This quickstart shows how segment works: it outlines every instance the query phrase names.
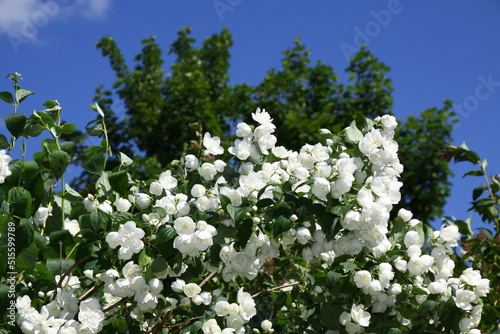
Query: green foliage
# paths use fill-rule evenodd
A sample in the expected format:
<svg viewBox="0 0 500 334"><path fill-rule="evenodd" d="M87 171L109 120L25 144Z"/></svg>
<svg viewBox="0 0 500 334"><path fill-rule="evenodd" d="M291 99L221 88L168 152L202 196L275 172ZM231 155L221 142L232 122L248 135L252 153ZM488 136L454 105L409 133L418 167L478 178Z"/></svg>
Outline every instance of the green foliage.
<svg viewBox="0 0 500 334"><path fill-rule="evenodd" d="M467 147L465 143L459 147L451 146L445 151L445 155L448 159L452 159L456 162L469 162L480 168L467 173L463 176L478 176L483 178L485 183L474 189L472 195L472 205L469 210L477 213L483 222L493 225L493 229L479 228L479 233L473 234L470 227L471 217L466 220L455 220L454 223L461 228L462 237L461 244L465 251L462 259L464 267L472 264L473 268L481 271L485 277L490 280L490 292L484 301L482 321L479 328L484 332L491 333L497 333L500 325L500 310L498 306L500 302L500 221L499 211L500 207L500 180L499 175L488 176L486 169L487 165L486 159L482 160L478 154Z"/></svg>
<svg viewBox="0 0 500 334"><path fill-rule="evenodd" d="M103 38L95 45L108 60L117 77L112 90L106 90L101 86L97 88L95 98L105 114L112 151L125 153L139 163L130 172L133 177L146 178L160 173L172 161L180 158L182 152L192 151L203 129L210 129L211 134L224 139L230 125L240 120L252 123L251 112L258 107L265 108L273 114L278 143L296 151L305 142L314 142L318 129L325 128L336 134L350 125L353 120L360 126L365 117L371 118L392 112L392 84L388 76L389 69L364 48L359 51L345 70L349 75L347 84L339 82L338 75L332 67L321 62L311 65L310 52L297 37L292 47L285 50L280 69L271 68L261 82L253 87L245 84L229 84L229 70L230 48L233 43L231 35L227 29L206 39L200 47L195 47L190 28L182 28L167 53L176 57L168 73L164 72L161 48L153 37L144 39L142 52L135 57L136 65L133 70L129 68L116 42L109 35ZM420 220L428 223L442 215L442 209L450 190L448 162L440 157L441 150L450 143L453 118L450 102L446 101L442 109L432 108L424 111L418 116L411 116L398 131L396 138L402 148L401 159L405 167L403 197L398 207L420 212ZM123 103L126 115L120 115L114 106L117 99ZM75 186L82 187L88 178L82 176Z"/></svg>

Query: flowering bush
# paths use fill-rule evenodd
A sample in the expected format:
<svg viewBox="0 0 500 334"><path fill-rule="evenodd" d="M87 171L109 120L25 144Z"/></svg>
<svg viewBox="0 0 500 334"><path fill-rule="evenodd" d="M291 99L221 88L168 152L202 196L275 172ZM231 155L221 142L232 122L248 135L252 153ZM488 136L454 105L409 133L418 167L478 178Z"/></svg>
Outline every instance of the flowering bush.
<svg viewBox="0 0 500 334"><path fill-rule="evenodd" d="M366 121L361 130L354 122L338 136L322 129L317 144L306 144L297 152L277 145L271 114L259 109L252 114L255 124L238 123L234 146L223 148L218 138L205 133L183 158L154 180L133 180L126 171L132 160L119 152L121 165L113 170L106 170L106 157L111 154L106 138L105 116L97 105L92 107L100 116L87 125L87 133L105 138L100 146L89 146L83 168L96 176L95 191L84 196L65 184L64 173L71 160L73 144L60 138L76 129L74 125L60 123L61 106L55 101L47 101L45 110L35 112L29 117L17 112L17 105L31 93L18 87L19 75L13 74L15 94L0 92L1 99L14 104L14 113L5 117L11 140L1 136L0 146L9 151L0 153L2 215L0 219L2 254L2 318L10 333L110 333L114 332L179 333L250 333L251 329L263 333L281 332L286 333L417 333L430 332L477 333L482 311L481 298L488 293L489 283L477 270L469 269L455 274L452 256L460 236L457 226L450 224L434 232L403 208L392 221L391 209L401 198L398 178L403 170L397 155L398 145L393 139L396 119L387 115ZM46 130L53 138L42 140L42 151L34 154L34 161L10 160L9 155L18 138L38 135ZM10 305L15 305L16 315L9 311Z"/></svg>

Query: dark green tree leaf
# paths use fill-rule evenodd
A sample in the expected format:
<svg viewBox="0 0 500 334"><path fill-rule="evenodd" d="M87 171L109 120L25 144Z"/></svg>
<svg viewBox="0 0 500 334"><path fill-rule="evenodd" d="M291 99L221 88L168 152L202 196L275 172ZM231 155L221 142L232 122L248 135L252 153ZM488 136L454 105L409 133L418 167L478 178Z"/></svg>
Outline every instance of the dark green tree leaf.
<svg viewBox="0 0 500 334"><path fill-rule="evenodd" d="M24 129L26 122L26 118L24 114L18 113L16 114L10 114L5 116L5 124L10 133L16 138L20 136Z"/></svg>

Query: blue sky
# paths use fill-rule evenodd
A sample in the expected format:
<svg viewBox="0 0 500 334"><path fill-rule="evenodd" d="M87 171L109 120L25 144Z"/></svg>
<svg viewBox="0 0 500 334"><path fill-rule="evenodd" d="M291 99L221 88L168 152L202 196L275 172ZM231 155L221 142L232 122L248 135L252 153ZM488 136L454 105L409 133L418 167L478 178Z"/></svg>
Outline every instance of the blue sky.
<svg viewBox="0 0 500 334"><path fill-rule="evenodd" d="M375 56L391 68L390 77L393 81L394 114L401 119L431 107L440 107L445 97L453 100L461 122L454 130L453 136L457 146L464 142L488 161L489 174L500 174L500 160L496 133L500 123L500 4L497 0L474 1L457 0L435 1L390 0L378 1L268 1L233 0L181 1L166 0L132 1L102 0L0 0L0 78L17 71L25 77L22 86L37 93L23 103L21 111L29 114L48 99L57 99L63 106L63 118L83 128L96 114L89 108L95 87L100 83L111 86L114 76L107 62L93 46L103 35L111 35L118 44L130 66L135 55L140 52L142 39L154 35L165 52L181 27L189 25L193 30L193 36L198 42L228 26L233 36L233 43L230 76L232 83L259 83L270 68L279 66L283 50L292 45L297 35L311 51L311 58L332 66L344 77L343 70L348 66L348 58L360 43L365 43ZM446 214L466 219L472 190L483 181L478 178L460 178L472 165L461 164L452 166L456 175L451 196L445 209ZM9 80L0 79L0 90L11 90ZM6 104L0 104L1 115L13 112ZM164 53L166 70L174 59ZM0 132L6 133L5 126L1 123ZM475 217L474 226L482 226Z"/></svg>

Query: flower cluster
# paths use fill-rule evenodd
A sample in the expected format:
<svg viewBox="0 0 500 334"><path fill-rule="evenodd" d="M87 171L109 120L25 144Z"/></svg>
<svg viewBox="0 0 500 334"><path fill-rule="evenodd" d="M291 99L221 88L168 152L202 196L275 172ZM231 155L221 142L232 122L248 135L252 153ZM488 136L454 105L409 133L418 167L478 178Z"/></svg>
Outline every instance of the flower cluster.
<svg viewBox="0 0 500 334"><path fill-rule="evenodd" d="M224 317L228 328L221 330L214 318L204 323L203 328L204 334L214 333L245 333L243 325L249 321L257 312L255 303L250 294L246 292L241 288L237 294L237 303L229 303L225 298L220 297L215 305L215 311L218 317Z"/></svg>
<svg viewBox="0 0 500 334"><path fill-rule="evenodd" d="M13 159L8 155L7 155L5 150L0 150L0 184L4 182L6 177L10 176L12 173L9 168L9 162Z"/></svg>
<svg viewBox="0 0 500 334"><path fill-rule="evenodd" d="M19 316L18 320L24 333L60 333L64 334L85 333L99 333L102 329L105 316L97 299L92 298L79 302L78 298L73 289L59 288L54 292L47 293L50 296L56 293L56 298L46 305L42 306L40 313L31 306L32 302L29 296L18 297L16 301L16 306ZM74 319L76 314L78 321Z"/></svg>
<svg viewBox="0 0 500 334"><path fill-rule="evenodd" d="M262 331L272 334L274 322L262 318L280 311L311 317L309 331L361 333L378 331L379 319L391 319L385 323L410 330L424 323L398 304L421 309L416 316L431 316L424 310L453 301L462 333L474 333L482 311L481 298L489 292L489 282L471 268L454 277L453 249L461 235L455 225L446 226L426 236L421 222L412 218L412 212L402 209L395 220L390 221L390 213L401 197L399 177L403 170L397 154L398 146L393 138L397 123L394 117L387 115L366 123L362 133L354 123L338 137L322 129L322 143L304 145L298 152L278 146L271 115L259 108L252 116L257 126L241 123L236 126L236 139L225 157L220 138L204 133L198 154L187 154L178 174L167 170L148 182L125 180L131 191L128 197L112 188L104 172L96 194L88 195L82 202L87 213L78 219L66 219L65 224L71 235L91 250L94 257L114 255L82 272L93 285L91 292L77 296L74 289L82 289L79 281L65 280L57 288L57 297L38 312L31 305L31 300L25 296L18 299L19 321L25 333L37 333L44 327L68 333L72 331L98 333L103 327L103 318L126 311L143 331L157 333L170 327L198 329L206 333L244 333L251 318L257 315L256 303L250 292L267 290L277 304L272 312L264 306L260 320ZM32 219L36 227L43 226L50 213L50 208L39 207ZM274 268L265 264L279 263L281 269L288 264L288 269L263 283L245 284L273 274ZM104 309L93 295L100 287ZM307 309L307 303L321 305ZM229 303L235 294L237 302Z"/></svg>
<svg viewBox="0 0 500 334"><path fill-rule="evenodd" d="M133 221L127 221L124 225L120 226L118 232L112 232L108 233L106 237L106 241L112 249L117 248L119 245L120 247L118 254L118 258L123 260L127 260L131 259L132 255L138 253L143 249L144 245L143 241L141 239L144 237L145 233L142 229L136 227L136 223Z"/></svg>

